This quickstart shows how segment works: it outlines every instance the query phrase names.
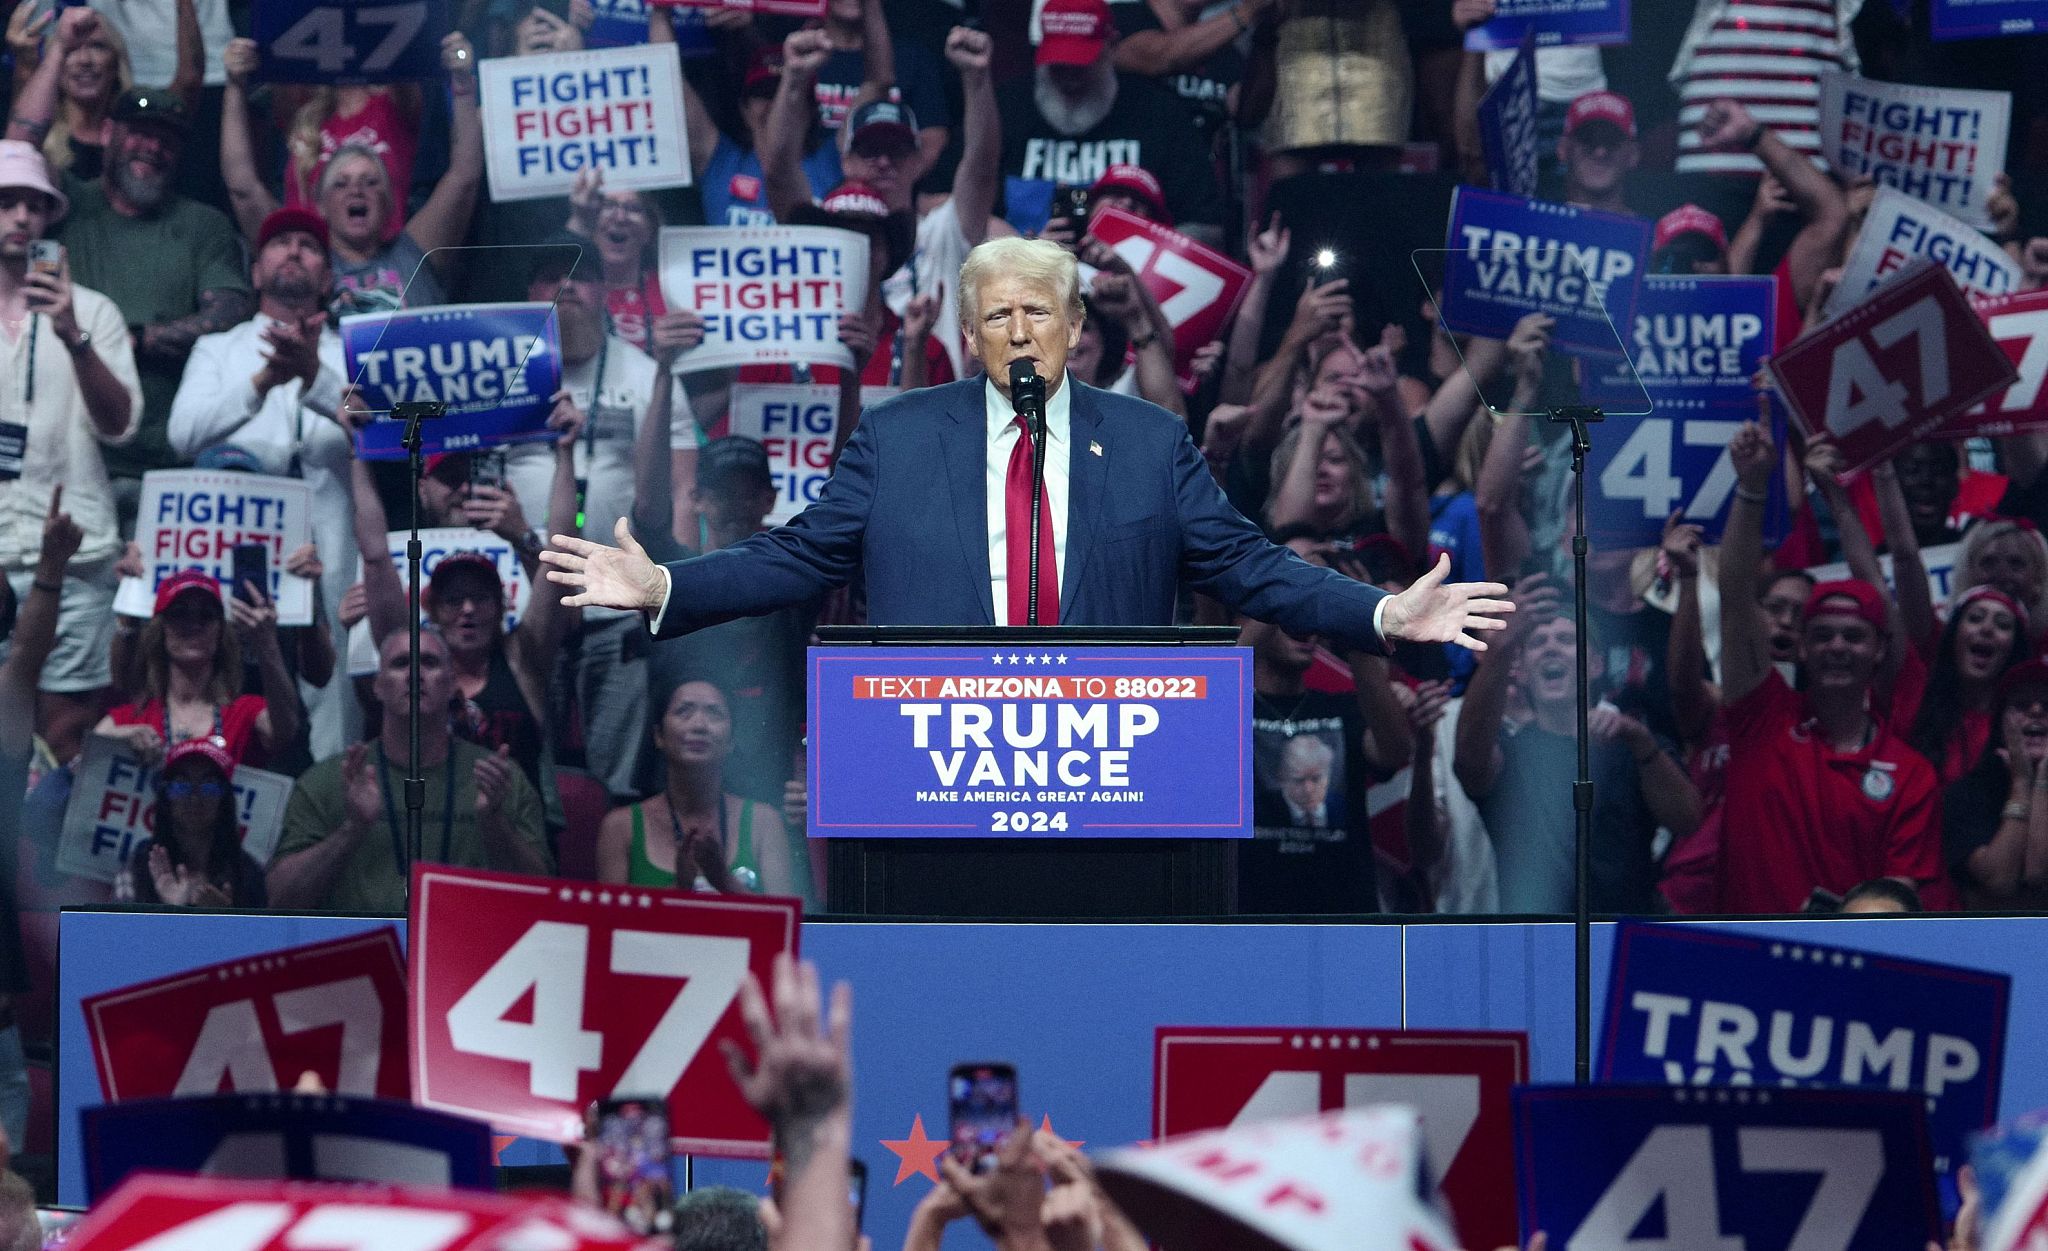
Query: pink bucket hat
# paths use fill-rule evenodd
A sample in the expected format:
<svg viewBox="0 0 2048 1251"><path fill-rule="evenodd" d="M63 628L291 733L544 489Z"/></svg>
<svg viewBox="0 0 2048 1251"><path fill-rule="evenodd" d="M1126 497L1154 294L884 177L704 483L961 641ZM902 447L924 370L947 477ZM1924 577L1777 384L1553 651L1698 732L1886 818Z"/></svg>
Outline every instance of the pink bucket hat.
<svg viewBox="0 0 2048 1251"><path fill-rule="evenodd" d="M51 177L43 154L33 145L23 140L0 140L0 188L26 188L41 192L50 198L54 207L53 221L60 219L69 211L68 198L57 188Z"/></svg>

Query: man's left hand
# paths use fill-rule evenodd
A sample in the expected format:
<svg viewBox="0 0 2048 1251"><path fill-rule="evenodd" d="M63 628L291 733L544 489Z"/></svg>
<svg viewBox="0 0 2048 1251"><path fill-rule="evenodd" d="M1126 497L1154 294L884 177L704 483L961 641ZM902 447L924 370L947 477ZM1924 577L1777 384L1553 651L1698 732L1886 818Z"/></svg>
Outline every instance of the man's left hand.
<svg viewBox="0 0 2048 1251"><path fill-rule="evenodd" d="M1514 611L1514 604L1506 598L1508 587L1497 583L1445 583L1451 562L1447 553L1441 556L1434 568L1388 601L1380 619L1386 642L1456 643L1474 651L1485 651L1488 645L1473 633L1504 629L1503 615Z"/></svg>

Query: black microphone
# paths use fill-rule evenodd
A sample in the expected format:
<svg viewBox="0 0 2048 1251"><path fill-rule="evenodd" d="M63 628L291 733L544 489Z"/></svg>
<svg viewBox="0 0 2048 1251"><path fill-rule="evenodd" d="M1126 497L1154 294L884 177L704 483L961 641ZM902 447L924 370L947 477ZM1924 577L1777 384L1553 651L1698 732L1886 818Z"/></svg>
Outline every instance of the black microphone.
<svg viewBox="0 0 2048 1251"><path fill-rule="evenodd" d="M1040 532L1044 494L1044 464L1047 435L1045 407L1047 390L1045 379L1037 373L1033 361L1018 358L1010 363L1009 370L1012 403L1015 411L1024 418L1033 451L1033 478L1029 509L1027 618L1024 623L1010 622L1012 626L1022 624L1034 626L1055 624L1039 621L1039 595L1041 583L1041 551Z"/></svg>
<svg viewBox="0 0 2048 1251"><path fill-rule="evenodd" d="M1009 378L1013 405L1016 412L1026 418L1029 427L1036 436L1043 428L1047 390L1045 379L1037 373L1033 362L1028 359L1016 359L1009 364Z"/></svg>

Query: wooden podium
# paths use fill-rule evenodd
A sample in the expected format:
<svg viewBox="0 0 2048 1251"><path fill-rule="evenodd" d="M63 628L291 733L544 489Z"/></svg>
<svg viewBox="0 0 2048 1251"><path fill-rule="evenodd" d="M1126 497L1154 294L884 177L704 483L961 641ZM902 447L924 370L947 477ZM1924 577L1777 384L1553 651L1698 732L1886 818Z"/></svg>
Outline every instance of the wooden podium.
<svg viewBox="0 0 2048 1251"><path fill-rule="evenodd" d="M935 919L1141 919L1217 917L1231 913L1237 839L1051 839L1033 838L835 838L828 840L827 910L838 915ZM1084 651L1093 646L1234 647L1238 632L1232 627L868 627L820 627L819 644L831 647L982 646L1053 646Z"/></svg>

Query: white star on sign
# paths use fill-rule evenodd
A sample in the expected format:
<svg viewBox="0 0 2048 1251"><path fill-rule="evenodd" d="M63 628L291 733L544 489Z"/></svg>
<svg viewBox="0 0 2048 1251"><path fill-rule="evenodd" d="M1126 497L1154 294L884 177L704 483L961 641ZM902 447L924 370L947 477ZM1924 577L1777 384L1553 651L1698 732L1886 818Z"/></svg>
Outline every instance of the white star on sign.
<svg viewBox="0 0 2048 1251"><path fill-rule="evenodd" d="M1000 665L1003 663L1003 657L999 654L991 656L991 664Z"/></svg>
<svg viewBox="0 0 2048 1251"><path fill-rule="evenodd" d="M1009 663L1014 666L1018 664L1020 659L1018 654L1012 653L1009 657Z"/></svg>
<svg viewBox="0 0 2048 1251"><path fill-rule="evenodd" d="M1049 654L1042 654L1040 658L1041 663L1049 665L1053 663L1053 657Z"/></svg>
<svg viewBox="0 0 2048 1251"><path fill-rule="evenodd" d="M1057 663L1061 665L1066 665L1068 658L1064 653L1057 656Z"/></svg>
<svg viewBox="0 0 2048 1251"><path fill-rule="evenodd" d="M1035 657L1027 653L1024 658L1024 663L1027 665L1035 665L1037 662Z"/></svg>

